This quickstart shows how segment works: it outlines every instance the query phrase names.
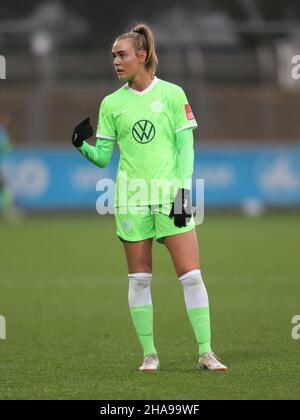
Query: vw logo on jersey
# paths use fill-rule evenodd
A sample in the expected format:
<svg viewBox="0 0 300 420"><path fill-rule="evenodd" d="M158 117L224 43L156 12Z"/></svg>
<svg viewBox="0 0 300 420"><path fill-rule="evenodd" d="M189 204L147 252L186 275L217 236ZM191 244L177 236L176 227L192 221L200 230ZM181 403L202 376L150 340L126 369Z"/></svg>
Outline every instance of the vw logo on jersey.
<svg viewBox="0 0 300 420"><path fill-rule="evenodd" d="M150 142L154 139L156 132L156 130L154 126L150 121L145 120L141 120L136 123L135 124L132 130L132 134L134 138L138 143L145 144Z"/></svg>

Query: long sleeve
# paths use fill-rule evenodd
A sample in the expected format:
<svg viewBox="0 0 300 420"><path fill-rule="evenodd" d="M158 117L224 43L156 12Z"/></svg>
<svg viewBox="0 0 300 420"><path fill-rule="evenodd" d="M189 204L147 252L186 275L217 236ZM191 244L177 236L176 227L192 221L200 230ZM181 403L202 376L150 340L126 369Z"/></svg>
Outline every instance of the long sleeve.
<svg viewBox="0 0 300 420"><path fill-rule="evenodd" d="M194 148L193 144L194 142L193 133L193 129L189 128L181 131L176 134L176 141L178 153L178 162L177 171L178 178L180 182L180 187L186 189L191 190L192 183L192 179L194 168Z"/></svg>
<svg viewBox="0 0 300 420"><path fill-rule="evenodd" d="M101 168L105 168L110 162L112 157L115 145L115 141L105 139L101 138L97 138L96 142L96 146L91 146L88 142L84 142L82 146L78 149L82 155L86 157L90 161Z"/></svg>

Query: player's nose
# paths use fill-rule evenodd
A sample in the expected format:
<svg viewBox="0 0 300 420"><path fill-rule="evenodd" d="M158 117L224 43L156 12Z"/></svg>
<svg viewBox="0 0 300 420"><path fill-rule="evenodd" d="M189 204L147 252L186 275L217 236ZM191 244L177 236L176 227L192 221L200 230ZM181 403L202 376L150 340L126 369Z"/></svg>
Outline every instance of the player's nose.
<svg viewBox="0 0 300 420"><path fill-rule="evenodd" d="M116 67L117 66L120 64L119 59L118 57L115 57L113 63Z"/></svg>

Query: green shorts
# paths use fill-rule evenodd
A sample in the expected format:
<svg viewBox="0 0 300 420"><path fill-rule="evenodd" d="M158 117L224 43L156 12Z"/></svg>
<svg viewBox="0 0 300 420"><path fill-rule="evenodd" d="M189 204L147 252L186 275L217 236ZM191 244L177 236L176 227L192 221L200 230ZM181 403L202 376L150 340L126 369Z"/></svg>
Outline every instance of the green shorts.
<svg viewBox="0 0 300 420"><path fill-rule="evenodd" d="M116 208L115 221L116 219L117 234L121 241L137 242L151 238L155 238L160 243L164 243L164 237L187 232L193 230L195 226L194 218L192 217L187 226L182 228L179 228L174 225L174 219L169 218L172 204L162 204L164 205L153 206L123 207Z"/></svg>

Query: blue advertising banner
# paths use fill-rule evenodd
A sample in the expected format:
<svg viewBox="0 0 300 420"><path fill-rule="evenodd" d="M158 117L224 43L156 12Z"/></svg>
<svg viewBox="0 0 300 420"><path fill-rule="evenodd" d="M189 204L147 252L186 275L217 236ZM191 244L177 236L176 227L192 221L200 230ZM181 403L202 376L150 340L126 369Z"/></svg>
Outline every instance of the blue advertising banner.
<svg viewBox="0 0 300 420"><path fill-rule="evenodd" d="M195 160L194 183L196 179L204 179L205 185L205 206L221 207L228 206L240 206L250 200L256 200L266 205L281 206L287 206L300 205L300 148L226 149L207 149L195 150ZM18 204L25 209L42 209L95 208L100 192L96 190L96 184L101 179L115 179L119 157L115 154L112 161L106 169L100 169L86 160L77 151L25 149L14 152L4 163L4 171L17 199Z"/></svg>
<svg viewBox="0 0 300 420"><path fill-rule="evenodd" d="M194 176L197 178L202 177L205 181L205 204L215 206L238 206L250 200L256 200L266 205L282 206L289 205L296 205L300 204L300 148L269 148L264 149L237 149L207 150L202 153L198 153L195 162L195 172Z"/></svg>

